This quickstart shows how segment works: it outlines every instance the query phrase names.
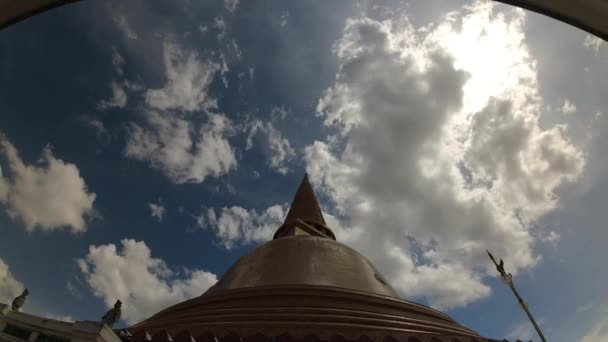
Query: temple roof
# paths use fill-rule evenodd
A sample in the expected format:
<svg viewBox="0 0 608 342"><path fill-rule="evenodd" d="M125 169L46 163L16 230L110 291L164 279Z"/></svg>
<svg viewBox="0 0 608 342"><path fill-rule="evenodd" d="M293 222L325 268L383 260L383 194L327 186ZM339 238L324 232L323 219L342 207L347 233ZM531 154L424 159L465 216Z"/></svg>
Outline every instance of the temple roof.
<svg viewBox="0 0 608 342"><path fill-rule="evenodd" d="M455 337L448 335L441 335L429 336L421 333L413 332L406 335L401 335L395 334L395 336L385 335L348 334L348 336L338 333L333 333L309 334L305 336L295 335L284 333L277 335L259 333L250 333L246 335L242 335L235 332L231 332L226 334L218 334L211 331L202 330L194 332L187 329L176 331L173 335L164 329L152 335L143 329L132 334L128 329L120 329L114 331L123 342L264 342L268 341L277 342L324 341L333 342L369 342L378 341L397 342L401 341L408 342L442 342L446 341L453 342L510 342L507 340L499 340L471 337Z"/></svg>
<svg viewBox="0 0 608 342"><path fill-rule="evenodd" d="M397 298L372 293L325 285L287 284L283 285L257 286L214 291L167 308L147 319L128 328L133 338L132 342L144 341L143 336L157 336L146 341L165 341L165 335L176 337L187 331L185 342L192 336L197 341L216 341L214 337L221 341L265 341L267 337L290 336L285 341L303 341L328 340L345 341L361 341L360 337L367 336L364 341L443 342L485 342L490 340L463 326L445 314L426 306ZM336 245L336 241L314 237L308 238L289 237L268 242L276 245L290 241L322 240ZM275 274L288 269L277 267ZM226 337L231 334L240 338L233 339Z"/></svg>
<svg viewBox="0 0 608 342"><path fill-rule="evenodd" d="M604 0L579 0L575 1L567 0L495 0L505 3L531 10L564 22L579 28L600 37L605 40L608 40L608 21L605 20L608 12L608 6ZM4 28L31 16L65 4L78 1L79 0L0 0L0 29Z"/></svg>

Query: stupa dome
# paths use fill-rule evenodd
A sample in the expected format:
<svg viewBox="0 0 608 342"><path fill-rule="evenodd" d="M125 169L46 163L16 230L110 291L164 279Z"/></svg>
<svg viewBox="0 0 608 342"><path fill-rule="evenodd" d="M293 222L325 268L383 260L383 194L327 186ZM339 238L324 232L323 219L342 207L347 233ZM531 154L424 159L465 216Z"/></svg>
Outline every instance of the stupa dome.
<svg viewBox="0 0 608 342"><path fill-rule="evenodd" d="M269 241L243 256L229 268L217 283L200 296L169 307L141 322L117 333L126 341L272 341L313 340L352 341L490 341L458 323L445 314L426 306L402 299L367 258L355 250L336 241L334 233L327 226L312 187L305 175L297 191L284 223L278 228L273 240Z"/></svg>

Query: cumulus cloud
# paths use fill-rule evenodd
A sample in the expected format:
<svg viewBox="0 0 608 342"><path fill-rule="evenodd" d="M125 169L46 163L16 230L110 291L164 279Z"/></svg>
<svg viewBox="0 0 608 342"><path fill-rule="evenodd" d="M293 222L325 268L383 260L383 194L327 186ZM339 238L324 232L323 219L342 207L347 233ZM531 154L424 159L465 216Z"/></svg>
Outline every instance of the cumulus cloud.
<svg viewBox="0 0 608 342"><path fill-rule="evenodd" d="M254 242L264 242L270 240L276 230L282 223L285 217L287 210L287 206L274 205L259 213L254 210L247 210L239 206L227 207L222 208L218 213L212 208L206 210L198 217L197 222L201 228L214 231L220 242L226 249L230 249L239 244L246 244Z"/></svg>
<svg viewBox="0 0 608 342"><path fill-rule="evenodd" d="M22 283L16 279L14 277L11 273L7 264L0 258L0 303L5 303L10 304L15 297L21 294L24 289L24 287Z"/></svg>
<svg viewBox="0 0 608 342"><path fill-rule="evenodd" d="M305 147L305 159L311 181L331 199L330 210L337 215L341 240L361 251L373 261L403 296L425 298L433 306L444 309L461 306L489 295L491 289L482 281L491 271L484 248L502 257L508 256L508 268L513 273L533 266L539 259L531 252L535 239L531 233L534 221L557 206L556 190L563 182L577 180L585 163L582 152L568 140L565 126L540 129L538 122L541 104L536 77L536 65L523 40L524 11L509 8L508 16L498 12L492 3L478 2L427 30L417 30L406 20L380 22L369 18L350 19L333 49L341 66L334 83L320 99L317 109L327 126L335 128L338 134Z"/></svg>
<svg viewBox="0 0 608 342"><path fill-rule="evenodd" d="M163 218L165 213L165 208L162 204L162 202L157 204L149 202L147 204L150 210L151 216L155 218L160 222Z"/></svg>
<svg viewBox="0 0 608 342"><path fill-rule="evenodd" d="M583 42L583 45L588 48L592 50L596 54L598 53L601 47L604 43L604 41L600 38L590 34L587 34Z"/></svg>
<svg viewBox="0 0 608 342"><path fill-rule="evenodd" d="M237 163L234 151L227 138L234 133L233 123L223 114L209 112L217 107L217 100L207 92L215 75L226 68L225 63L203 62L195 51L185 49L171 41L165 41L164 48L165 74L167 81L162 89L148 89L145 93L145 105L142 122L134 122L130 124L126 147L124 153L127 157L147 162L153 167L159 170L176 183L185 183L189 182L202 183L207 176L218 177L237 167Z"/></svg>
<svg viewBox="0 0 608 342"><path fill-rule="evenodd" d="M119 247L113 244L90 246L89 251L85 258L76 260L79 266L95 296L102 298L108 308L112 307L118 298L123 302L122 317L128 324L133 324L146 318L166 307L174 304L200 295L217 281L216 275L202 270L189 270L180 273L168 267L162 259L154 258L148 246L142 241L137 241L130 239L123 239Z"/></svg>
<svg viewBox="0 0 608 342"><path fill-rule="evenodd" d="M296 155L288 139L283 136L280 131L276 129L272 120L268 122L264 122L258 119L255 119L246 124L246 131L248 131L245 149L248 150L252 148L254 138L258 135L263 136L264 144L267 148L269 156L269 166L273 169L282 174L285 174L290 170L285 164ZM284 111L276 111L277 114L272 115L281 115Z"/></svg>
<svg viewBox="0 0 608 342"><path fill-rule="evenodd" d="M11 218L21 220L29 233L37 229L49 231L70 227L73 232L82 232L87 230L85 217L94 215L93 203L96 197L95 193L89 193L76 165L62 161L54 156L49 145L43 149L40 165L28 165L23 162L16 148L4 135L0 135L0 152L5 158L8 163L10 177L0 174L0 203L4 204L8 213Z"/></svg>
<svg viewBox="0 0 608 342"><path fill-rule="evenodd" d="M541 100L538 91L536 64L524 42L523 28L525 12L511 8L506 15L497 11L492 3L478 2L458 13L451 13L441 24L417 31L406 19L379 21L369 18L350 19L334 47L340 66L333 85L327 89L319 101L317 109L325 124L336 132L324 141L316 141L305 148L304 157L312 183L330 200L325 217L339 240L357 249L370 258L403 296L426 299L432 306L443 309L462 306L489 295L491 291L483 279L495 273L485 254L486 248L507 260L507 268L514 274L535 265L540 258L531 250L538 237L556 243L560 235L550 234L544 238L532 232L538 219L557 206L556 190L565 182L577 180L586 164L581 150L569 141L566 126L540 128L539 121ZM267 240L280 224L284 213L274 206L275 214L260 214L240 207L224 208L219 214L210 208L199 217L199 223L214 230L227 249L235 244Z"/></svg>
<svg viewBox="0 0 608 342"><path fill-rule="evenodd" d="M208 94L208 88L217 72L221 70L221 65L215 62L209 61L201 61L196 51L192 50L185 50L175 42L168 40L163 43L163 52L166 82L162 88L158 89L148 89L145 94L145 101L147 106L153 109L160 110L179 110L188 112L206 110L217 106L216 100Z"/></svg>
<svg viewBox="0 0 608 342"><path fill-rule="evenodd" d="M148 111L145 116L145 125L132 123L125 152L127 157L149 162L151 166L161 171L173 181L177 183L185 183L189 182L202 183L207 176L218 177L237 167L236 156L226 137L234 130L231 123L223 114L208 114L208 121L195 131L195 123L168 113Z"/></svg>

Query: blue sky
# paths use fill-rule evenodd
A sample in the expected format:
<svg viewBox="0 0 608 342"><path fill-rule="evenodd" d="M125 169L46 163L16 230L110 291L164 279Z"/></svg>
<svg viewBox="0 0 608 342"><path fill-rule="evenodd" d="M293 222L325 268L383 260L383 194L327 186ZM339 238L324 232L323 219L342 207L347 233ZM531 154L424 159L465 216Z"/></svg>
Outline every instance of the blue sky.
<svg viewBox="0 0 608 342"><path fill-rule="evenodd" d="M484 247L503 259L550 341L606 341L608 336L605 259L608 235L604 223L608 168L603 153L608 141L603 128L607 126L608 50L604 42L566 24L507 6L486 2L448 1L405 2L397 1L261 1L178 1L80 2L30 18L0 32L0 204L0 301L8 302L26 286L31 292L25 311L60 319L97 320L118 297L125 303L121 325L137 322L166 306L202 294L237 258L270 238L282 220L303 173L308 171L331 227L340 241L366 254L404 298L440 308L465 325L488 337L533 339L532 330L508 289L497 279Z"/></svg>

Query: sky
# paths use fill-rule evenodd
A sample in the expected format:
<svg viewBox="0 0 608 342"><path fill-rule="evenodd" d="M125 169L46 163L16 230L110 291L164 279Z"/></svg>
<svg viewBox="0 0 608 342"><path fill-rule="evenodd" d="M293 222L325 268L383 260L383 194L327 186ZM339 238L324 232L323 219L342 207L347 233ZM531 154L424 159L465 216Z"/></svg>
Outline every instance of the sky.
<svg viewBox="0 0 608 342"><path fill-rule="evenodd" d="M487 338L536 339L531 326L484 252L486 248L502 259L549 341L608 341L607 249L608 231L603 223L608 197L607 125L608 47L602 40L556 20L502 4L484 1L246 1L83 1L41 14L0 31L0 302L8 303L26 287L31 292L23 311L64 320L98 320L119 298L124 304L120 327L139 322L165 307L199 295L216 282L235 260L270 239L281 223L304 172L308 173L328 222L338 240L367 256L403 298L437 308Z"/></svg>

